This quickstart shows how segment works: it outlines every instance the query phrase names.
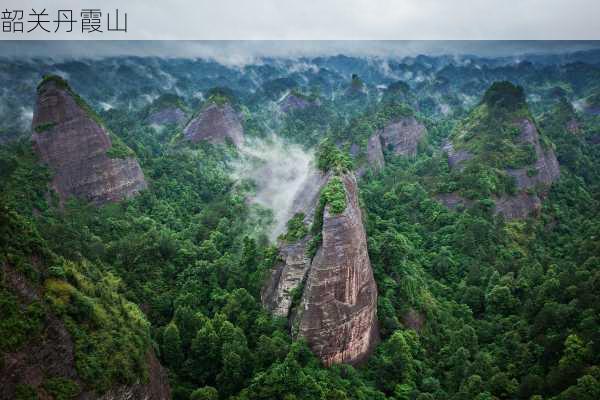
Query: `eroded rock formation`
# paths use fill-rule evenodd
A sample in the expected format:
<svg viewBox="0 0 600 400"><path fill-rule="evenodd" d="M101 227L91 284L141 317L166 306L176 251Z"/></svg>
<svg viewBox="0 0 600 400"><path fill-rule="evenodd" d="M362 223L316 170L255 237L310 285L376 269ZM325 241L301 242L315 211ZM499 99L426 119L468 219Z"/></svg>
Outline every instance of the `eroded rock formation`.
<svg viewBox="0 0 600 400"><path fill-rule="evenodd" d="M279 106L282 112L287 113L296 110L300 110L304 109L313 105L318 105L318 102L312 101L308 98L292 93L287 94L280 103Z"/></svg>
<svg viewBox="0 0 600 400"><path fill-rule="evenodd" d="M310 234L297 242L280 246L281 263L277 265L262 294L263 305L277 315L290 318L293 335L304 337L313 351L327 366L336 363L356 363L366 359L378 339L376 313L377 293L367 249L366 235L358 202L357 183L353 174L347 173L340 177L345 190L347 208L339 214L332 213L328 205L324 207L322 219L322 243L312 260L307 253L308 245L313 238ZM319 197L318 192L300 196L297 205L306 212L305 222L312 222ZM319 190L332 178L331 174L323 175L316 186ZM299 305L293 308L292 301L301 294Z"/></svg>
<svg viewBox="0 0 600 400"><path fill-rule="evenodd" d="M322 244L312 261L301 300L294 319L294 334L305 338L312 349L327 366L336 363L358 363L367 357L378 339L376 316L377 292L367 249L366 235L362 221L362 215L358 202L357 184L353 174L344 174L341 179L345 188L347 206L341 214L333 214L327 204L323 213Z"/></svg>
<svg viewBox="0 0 600 400"><path fill-rule="evenodd" d="M383 147L391 151L396 155L409 156L415 156L417 152L417 148L419 143L427 133L427 128L413 117L407 117L387 125L377 133L380 136Z"/></svg>
<svg viewBox="0 0 600 400"><path fill-rule="evenodd" d="M186 115L184 111L177 107L169 107L153 112L147 117L146 122L150 124L162 125L166 125L170 124L179 125L184 123L186 119Z"/></svg>
<svg viewBox="0 0 600 400"><path fill-rule="evenodd" d="M369 165L375 170L379 170L383 168L385 164L384 155L382 150L380 134L376 134L371 136L368 140L367 145L367 161Z"/></svg>
<svg viewBox="0 0 600 400"><path fill-rule="evenodd" d="M508 169L507 172L515 178L517 187L519 190L532 188L539 184L540 185L548 186L558 179L560 175L559 165L555 154L552 148L543 149L541 144L538 131L532 121L528 119L525 119L520 122L520 134L518 138L518 142L531 144L534 147L537 160L532 168Z"/></svg>
<svg viewBox="0 0 600 400"><path fill-rule="evenodd" d="M113 155L113 139L94 113L69 87L60 77L44 80L38 89L38 95L32 124L33 130L32 138L35 149L42 161L49 165L54 173L52 185L62 201L72 196L89 200L98 204L116 201L131 197L147 186L141 168L129 149L120 142L120 153Z"/></svg>
<svg viewBox="0 0 600 400"><path fill-rule="evenodd" d="M204 140L215 144L224 143L229 140L237 147L241 146L244 141L244 131L238 114L229 102L222 104L218 104L214 102L208 102L200 111L187 125L184 129L184 137L189 140L195 143Z"/></svg>

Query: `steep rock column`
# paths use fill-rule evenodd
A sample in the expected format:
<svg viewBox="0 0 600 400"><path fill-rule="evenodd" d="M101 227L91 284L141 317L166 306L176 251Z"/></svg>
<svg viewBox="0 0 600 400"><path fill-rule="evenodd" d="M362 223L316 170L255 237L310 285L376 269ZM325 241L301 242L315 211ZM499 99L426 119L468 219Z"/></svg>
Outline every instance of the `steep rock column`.
<svg viewBox="0 0 600 400"><path fill-rule="evenodd" d="M336 363L356 363L365 359L370 353L378 339L378 333L376 316L377 292L367 249L366 233L362 221L362 214L358 203L357 184L353 174L347 173L339 176L345 189L346 207L340 214L334 214L330 206L326 205L323 213L322 244L312 261L301 302L294 315L293 334L305 338L313 351L327 366Z"/></svg>

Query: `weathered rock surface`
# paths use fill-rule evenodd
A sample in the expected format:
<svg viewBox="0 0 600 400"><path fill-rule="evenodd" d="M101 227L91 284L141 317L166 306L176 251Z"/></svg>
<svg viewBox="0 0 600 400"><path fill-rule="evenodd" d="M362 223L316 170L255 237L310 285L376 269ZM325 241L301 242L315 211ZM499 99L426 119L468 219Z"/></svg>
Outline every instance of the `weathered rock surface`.
<svg viewBox="0 0 600 400"><path fill-rule="evenodd" d="M387 125L377 133L381 138L382 143L384 147L390 150L396 155L409 156L415 156L417 152L417 148L419 143L427 133L427 128L413 117L407 117Z"/></svg>
<svg viewBox="0 0 600 400"><path fill-rule="evenodd" d="M271 276L261 294L262 301L265 308L276 316L284 317L288 317L292 304L294 292L304 281L310 267L311 261L307 253L308 243L311 238L309 235L297 242L280 245L279 250L280 258L283 260L277 264Z"/></svg>
<svg viewBox="0 0 600 400"><path fill-rule="evenodd" d="M54 81L48 80L39 89L32 125L33 131L32 137L34 148L40 157L54 172L52 184L62 201L71 196L86 199L98 204L122 200L133 196L146 187L143 173L136 159L132 157L122 158L111 158L107 154L112 145L111 139L106 129L93 119L88 112L76 101L71 91Z"/></svg>
<svg viewBox="0 0 600 400"><path fill-rule="evenodd" d="M555 153L551 148L543 149L540 143L539 134L534 124L528 119L523 119L520 124L521 133L517 139L523 143L528 143L534 146L537 159L533 167L536 173L530 176L528 173L529 168L511 169L506 171L516 179L517 189L524 189L533 188L539 184L548 186L558 179L560 175L559 165Z"/></svg>
<svg viewBox="0 0 600 400"><path fill-rule="evenodd" d="M504 196L494 199L495 205L495 213L503 215L505 219L509 220L514 219L520 219L525 218L533 214L534 215L538 214L541 208L541 200L537 195L524 192L522 192L514 196Z"/></svg>
<svg viewBox="0 0 600 400"><path fill-rule="evenodd" d="M506 169L507 173L515 178L518 193L513 196L506 195L494 198L495 206L495 213L503 215L505 219L519 219L538 214L541 208L541 200L534 189L548 187L561 176L559 166L555 153L552 148L544 149L540 141L539 133L534 123L528 119L524 119L518 122L520 133L516 141L523 143L532 144L537 158L535 164L520 169ZM446 140L442 148L448 155L448 160L450 168L456 168L461 171L463 162L470 159L474 156L466 150L455 151L451 142ZM469 207L473 202L464 198L457 193L445 193L436 195L437 200L450 209L456 209L460 207Z"/></svg>
<svg viewBox="0 0 600 400"><path fill-rule="evenodd" d="M239 116L230 103L218 104L211 102L202 109L187 125L184 129L184 137L189 140L195 143L204 140L214 144L225 143L228 139L237 147L241 146L244 141L244 131Z"/></svg>
<svg viewBox="0 0 600 400"><path fill-rule="evenodd" d="M281 101L279 106L282 112L287 113L296 110L301 110L311 106L317 104L317 102L312 101L304 97L297 95L293 93L290 93L284 97Z"/></svg>
<svg viewBox="0 0 600 400"><path fill-rule="evenodd" d="M381 143L381 139L379 134L374 134L368 139L367 146L367 161L370 167L375 170L379 170L383 168L385 164L384 155L382 149Z"/></svg>
<svg viewBox="0 0 600 400"><path fill-rule="evenodd" d="M464 165L461 166L460 164L472 158L473 156L471 153L464 149L456 150L450 140L446 139L442 145L442 150L447 154L448 158L448 163L450 168L457 168L461 171L463 167L464 169Z"/></svg>
<svg viewBox="0 0 600 400"><path fill-rule="evenodd" d="M300 287L305 279L311 263L308 253L308 246L312 237L309 233L305 238L294 243L280 243L279 250L281 261L276 266L261 294L261 299L264 307L275 315L288 318L292 303L294 290ZM328 181L330 175L317 172L309 176L293 200L292 207L288 219L299 213L304 213L304 222L308 227L313 222L315 211L319 198L321 189Z"/></svg>
<svg viewBox="0 0 600 400"><path fill-rule="evenodd" d="M377 292L367 249L366 235L362 221L362 216L358 201L356 180L352 174L346 174L341 177L346 190L347 206L343 213L333 215L327 205L324 209L322 235L322 245L312 261L300 304L294 318L297 331L293 333L305 338L313 351L327 366L336 363L356 363L366 359L378 339L378 333L376 316Z"/></svg>
<svg viewBox="0 0 600 400"><path fill-rule="evenodd" d="M186 120L186 113L181 109L177 107L169 107L153 112L147 117L146 122L150 124L163 125L168 125L170 124L179 125L183 124Z"/></svg>
<svg viewBox="0 0 600 400"><path fill-rule="evenodd" d="M276 266L261 295L264 306L276 315L290 318L294 335L304 337L313 351L327 366L336 363L357 363L367 358L378 339L378 332L376 316L377 291L367 250L366 235L362 221L362 215L358 202L356 178L351 173L341 176L346 192L347 208L341 213L334 216L326 205L323 213L322 244L311 261L307 253L307 248L312 238L310 234L297 243L280 243L280 254L282 261ZM331 173L314 178L309 186L313 189L298 196L295 202L295 212L304 212L307 225L313 221L321 189L331 178ZM300 303L292 310L293 294L302 290Z"/></svg>

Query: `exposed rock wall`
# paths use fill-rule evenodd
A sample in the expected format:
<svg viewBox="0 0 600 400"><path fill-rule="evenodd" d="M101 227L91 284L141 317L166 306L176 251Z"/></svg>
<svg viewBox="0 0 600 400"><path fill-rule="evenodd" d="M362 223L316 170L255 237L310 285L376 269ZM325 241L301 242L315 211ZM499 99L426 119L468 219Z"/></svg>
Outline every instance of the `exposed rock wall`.
<svg viewBox="0 0 600 400"><path fill-rule="evenodd" d="M291 93L284 97L284 98L280 103L280 108L282 112L287 113L296 110L301 110L313 105L317 105L319 102L312 101L306 98Z"/></svg>
<svg viewBox="0 0 600 400"><path fill-rule="evenodd" d="M537 160L533 167L536 173L530 176L528 170L531 168L509 169L506 171L515 178L518 189L522 190L535 187L537 184L548 186L558 179L560 175L559 165L555 153L551 148L543 149L540 143L539 134L534 124L528 119L524 119L520 124L521 133L517 139L523 143L528 143L534 146Z"/></svg>
<svg viewBox="0 0 600 400"><path fill-rule="evenodd" d="M450 168L458 168L458 170L463 170L461 169L465 166L460 164L470 159L474 156L471 153L464 149L456 150L450 140L445 140L442 145L442 150L447 154L448 158L448 163Z"/></svg>
<svg viewBox="0 0 600 400"><path fill-rule="evenodd" d="M310 234L297 243L280 243L280 255L282 260L275 268L262 293L262 300L265 307L276 315L290 318L294 336L304 337L313 351L327 366L336 363L357 363L367 358L378 339L378 332L376 315L377 293L367 249L366 235L358 202L357 183L353 174L348 173L341 177L346 193L347 208L341 214L332 214L327 205L323 212L322 244L311 261L307 253L308 245L312 238ZM314 181L318 190L298 197L296 210L305 212L305 222L309 223L313 221L320 190L333 175L327 174ZM296 290L302 290L300 304L291 310L293 295Z"/></svg>
<svg viewBox="0 0 600 400"><path fill-rule="evenodd" d="M308 245L313 236L309 234L304 238L294 243L280 243L279 250L281 260L276 266L261 294L261 300L266 309L278 316L288 317L292 304L294 290L300 287L305 279L311 263L308 253ZM328 181L330 175L317 172L309 176L297 194L292 204L292 209L288 218L292 217L297 213L305 213L304 223L308 226L313 222L316 207L318 203L321 189Z"/></svg>
<svg viewBox="0 0 600 400"><path fill-rule="evenodd" d="M376 314L377 298L377 290L372 271L367 249L366 235L362 221L362 214L358 203L357 184L353 174L346 174L341 177L346 191L347 207L342 213L336 215L331 213L329 206L325 207L323 218L322 245L312 261L300 304L294 318L297 325L297 335L305 338L311 348L327 366L336 363L356 363L365 359L370 353L378 338Z"/></svg>
<svg viewBox="0 0 600 400"><path fill-rule="evenodd" d="M384 156L382 151L381 138L379 134L374 134L368 139L367 146L367 159L369 166L375 170L379 170L383 168L385 164Z"/></svg>
<svg viewBox="0 0 600 400"><path fill-rule="evenodd" d="M230 103L218 104L212 102L203 108L187 125L184 129L184 137L189 140L195 143L204 140L213 143L224 143L229 139L236 147L240 147L244 141L244 133L240 118Z"/></svg>
<svg viewBox="0 0 600 400"><path fill-rule="evenodd" d="M386 126L378 132L384 147L392 150L394 154L406 156L415 156L417 152L417 148L419 143L427 133L427 128L413 117L407 117L401 119Z"/></svg>
<svg viewBox="0 0 600 400"><path fill-rule="evenodd" d="M179 125L184 123L186 119L186 115L184 111L177 107L169 107L156 111L152 113L147 117L146 122L150 124L163 125L172 124Z"/></svg>
<svg viewBox="0 0 600 400"><path fill-rule="evenodd" d="M106 129L93 119L77 102L70 91L53 81L47 81L39 89L32 125L33 129L32 137L34 148L40 157L54 172L52 184L62 201L72 196L89 200L99 204L116 201L131 197L147 186L143 173L136 159L132 157L122 158L111 158L107 154L112 145L110 137Z"/></svg>

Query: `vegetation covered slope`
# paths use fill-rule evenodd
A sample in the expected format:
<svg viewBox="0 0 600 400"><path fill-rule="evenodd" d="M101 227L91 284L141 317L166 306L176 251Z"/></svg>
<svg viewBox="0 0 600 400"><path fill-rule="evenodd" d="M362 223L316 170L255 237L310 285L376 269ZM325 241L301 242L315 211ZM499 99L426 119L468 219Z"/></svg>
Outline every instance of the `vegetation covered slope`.
<svg viewBox="0 0 600 400"><path fill-rule="evenodd" d="M150 188L134 199L97 208L81 202L69 202L60 210L46 184L51 173L40 168L26 141L1 147L0 164L4 226L16 227L2 233L4 257L21 252L27 256L12 257L2 270L29 270L31 249L39 245L52 259L28 281L44 292L38 301L25 303L13 287L2 286L3 356L42 336L48 314L57 315L80 345L74 354L82 381L51 375L40 387L47 393L57 389L65 392L96 388L99 392L115 384L144 379L144 363L140 362L151 344L168 370L174 399L560 399L595 399L600 396L599 343L599 201L598 146L592 143L599 126L595 116L575 114L580 120L580 135L572 139L546 103L529 108L528 115L540 107L549 113L539 119L542 133L551 137L562 165L561 178L550 190L538 217L507 222L495 217L485 200L490 195L468 180L463 189L473 189L474 207L458 212L446 209L433 197L442 184L454 182L439 146L464 115L461 104L446 119L428 111L425 99L441 88L450 93L456 81L466 86L480 72L448 68L437 72L458 80L426 80L414 91L422 106L416 116L426 122L430 139L413 159L388 154L381 172L366 172L359 183L371 260L379 292L378 317L382 341L368 361L359 367L335 366L325 369L303 342L292 340L285 322L268 314L261 308L259 291L276 259L276 251L267 241L263 229L270 212L254 208L245 201L247 187L234 183L226 162L238 156L232 148L204 143L175 147L176 129L154 132L123 107L103 112L102 118L139 157ZM401 99L392 107L378 102L373 80L364 79L370 94L348 100L328 95L335 80L325 81L326 71L310 82L324 87L322 103L282 116L283 135L309 147L328 137L320 162L324 169L353 167L346 151L352 142L360 143L389 119L410 112ZM500 171L527 153L525 149L497 141L463 143L474 152L483 149L483 167ZM504 120L482 110L518 98L513 113L522 113L522 94L489 97L474 112L478 129L489 123L504 136L514 134ZM240 107L249 136L263 134L272 115L248 111L270 105L244 92ZM561 72L550 71L529 85L539 89L563 84ZM518 82L540 70L524 65L519 75L513 67L486 73L511 75ZM579 94L595 75L591 66L575 74L582 83L569 83ZM344 211L338 190L332 186L325 201ZM212 67L228 77L237 75L203 64L204 72ZM476 90L467 93L482 93L487 86L478 81ZM110 358L97 359L99 350L110 352ZM21 387L20 396L32 395L31 388ZM249 88L232 79L238 91ZM90 87L97 98L106 92ZM347 76L336 93L346 90ZM105 362L113 358L119 361L114 367ZM289 238L305 234L303 227ZM120 99L136 100L121 92ZM186 97L191 110L198 107ZM140 80L134 91L143 92Z"/></svg>

